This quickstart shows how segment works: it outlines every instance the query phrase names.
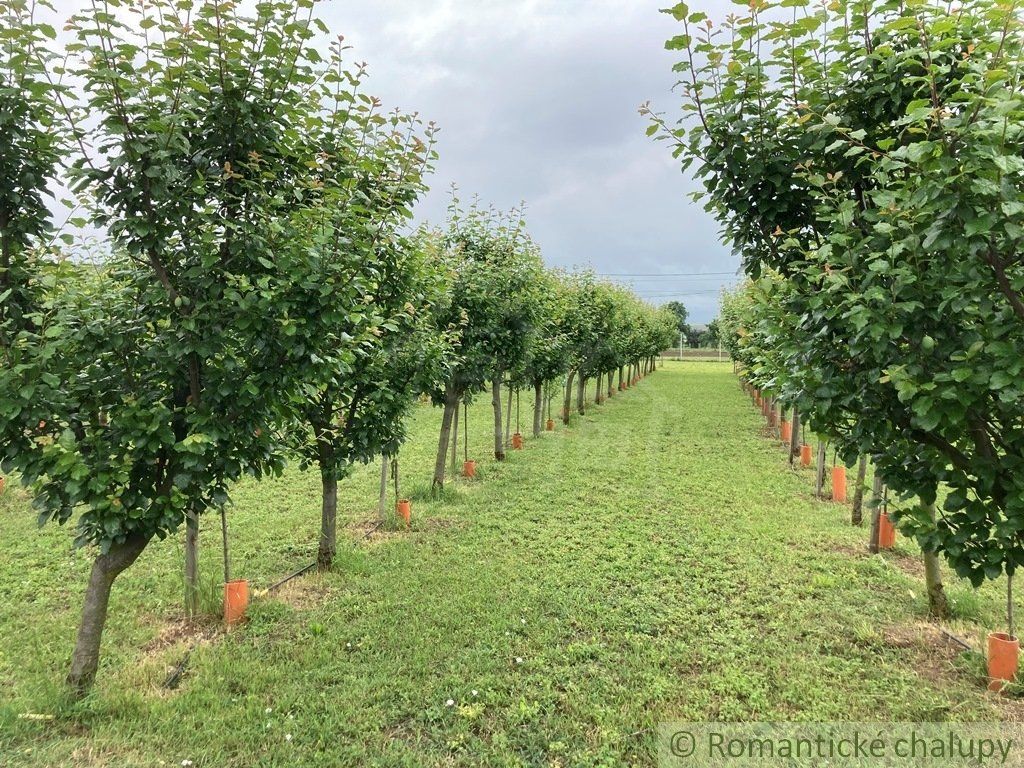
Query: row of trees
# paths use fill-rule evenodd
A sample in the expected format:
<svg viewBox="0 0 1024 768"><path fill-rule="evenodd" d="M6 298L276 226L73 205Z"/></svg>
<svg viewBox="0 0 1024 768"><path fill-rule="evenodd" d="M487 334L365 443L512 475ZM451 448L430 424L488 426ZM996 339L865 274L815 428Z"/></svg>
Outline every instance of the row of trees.
<svg viewBox="0 0 1024 768"><path fill-rule="evenodd" d="M832 443L849 466L870 455L877 475L904 503L897 516L901 529L915 536L926 553L940 553L972 583L1008 576L1008 622L1013 635L1012 578L1024 559L1024 278L1020 247L1024 231L1024 101L1021 97L1023 22L1013 2L966 0L952 9L942 1L895 2L758 0L720 26L681 3L669 10L684 28L667 46L681 52L686 119L671 126L655 115L652 130L670 142L703 182L704 199L743 262L751 282L727 303L721 322L723 341L743 365L744 375ZM927 562L932 612L946 611L935 559Z"/></svg>
<svg viewBox="0 0 1024 768"><path fill-rule="evenodd" d="M457 455L459 410L474 397L490 389L494 422L494 458L501 462L510 443L513 401L518 405L522 389L533 394L532 427L534 436L539 435L556 393L565 387L561 418L567 425L575 392L577 413L586 415L586 383L594 378L598 404L613 390L616 373L620 390L625 382L653 369L656 355L672 342L674 322L671 312L651 308L625 288L597 280L591 273L570 273L544 269L537 245L530 240L518 210L502 217L476 207L464 212L454 206L446 231L430 233L428 248L450 277L446 292L434 311L435 325L448 339L452 347L444 362L444 373L429 393L434 403L444 408L433 479L435 489L444 486L448 454Z"/></svg>
<svg viewBox="0 0 1024 768"><path fill-rule="evenodd" d="M648 367L665 340L666 318L619 289L581 276L546 271L520 217L454 204L446 228L409 233L408 221L434 159L433 128L412 115L385 111L364 89L365 67L348 65L340 36L323 55L317 41L326 33L309 0L271 0L252 7L192 0L107 1L69 19L71 41L59 50L46 2L1 0L0 49L0 466L27 487L41 522L77 520L78 544L96 547L68 682L81 695L94 681L112 584L153 542L186 527L185 571L190 611L196 608L199 516L224 507L236 479L279 473L289 459L319 472L324 486L317 564L329 568L337 548L337 485L355 465L384 457L384 474L405 438L406 416L422 394L445 406L439 469L456 407L491 383L495 401L495 455L502 458L500 390L505 383L547 394L569 373L579 380ZM74 227L105 231L110 251L92 261L66 255L46 201L53 188L71 189Z"/></svg>

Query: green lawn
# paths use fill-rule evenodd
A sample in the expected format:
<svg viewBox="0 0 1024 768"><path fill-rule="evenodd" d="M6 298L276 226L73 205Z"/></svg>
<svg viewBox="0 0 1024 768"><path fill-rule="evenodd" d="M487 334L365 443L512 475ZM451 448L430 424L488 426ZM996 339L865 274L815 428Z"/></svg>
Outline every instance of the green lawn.
<svg viewBox="0 0 1024 768"><path fill-rule="evenodd" d="M812 499L812 472L790 470L779 447L761 435L761 417L741 392L728 364L671 363L567 429L531 440L502 466L488 460L489 400L471 410L471 454L482 460L477 483L457 482L441 501L427 496L439 412L419 408L401 467L414 501L413 531L363 535L374 514L379 467L362 467L340 490L339 507L349 519L336 572L300 578L275 595L256 599L247 625L229 633L181 623L181 539L156 543L116 584L95 695L75 706L63 699L61 684L90 558L71 547L71 530L37 528L25 497L9 490L0 500L0 765L220 766L285 765L522 766L653 765L656 724L663 720L862 720L1021 719L1021 703L985 693L980 655L958 653L925 618L918 560L907 543L883 558L864 553L867 531L849 527L846 507ZM319 518L319 478L295 471L278 480L239 486L230 518L234 573L262 588L313 559ZM946 575L958 618L949 628L979 648L981 633L1000 624L1000 584L975 592ZM203 561L215 605L220 526L213 516L203 523ZM161 688L168 671L197 642L179 690Z"/></svg>

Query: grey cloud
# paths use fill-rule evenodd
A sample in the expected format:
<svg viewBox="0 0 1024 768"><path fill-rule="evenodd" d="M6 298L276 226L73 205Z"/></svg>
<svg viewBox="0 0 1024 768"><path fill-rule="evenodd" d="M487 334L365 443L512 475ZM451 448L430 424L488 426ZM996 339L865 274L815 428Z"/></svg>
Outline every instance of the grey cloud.
<svg viewBox="0 0 1024 768"><path fill-rule="evenodd" d="M682 273L735 271L738 261L719 241L715 222L687 196L695 187L671 157L667 145L650 140L636 108L646 99L673 115L680 101L670 92L677 76L670 70L675 58L663 49L664 40L679 32L672 19L658 12L658 2L528 2L461 0L434 2L347 0L322 6L327 23L355 46L354 57L370 62L370 89L391 106L417 111L440 125L439 161L430 193L417 210L421 219L441 219L450 182L504 208L526 200L530 227L551 265L592 267L600 273ZM735 282L731 274L706 278L670 276L632 281L639 293L658 303L676 298L686 303L695 322L705 322L715 316L718 286ZM728 3L717 0L706 8L721 17Z"/></svg>

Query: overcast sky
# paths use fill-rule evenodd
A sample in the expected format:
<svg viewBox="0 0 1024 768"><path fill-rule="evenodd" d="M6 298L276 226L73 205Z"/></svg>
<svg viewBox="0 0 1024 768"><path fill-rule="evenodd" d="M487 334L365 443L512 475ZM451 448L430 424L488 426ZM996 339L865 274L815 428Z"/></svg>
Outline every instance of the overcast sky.
<svg viewBox="0 0 1024 768"><path fill-rule="evenodd" d="M674 55L664 50L664 40L681 32L671 17L657 12L666 0L328 0L319 7L322 18L353 47L353 59L369 62L370 90L389 106L417 112L440 125L437 168L430 193L417 209L420 219L442 220L451 182L457 183L464 197L474 194L505 209L525 200L529 227L550 265L592 267L601 274L646 275L630 279L640 295L658 303L678 298L690 309L692 322L703 323L715 316L720 285L734 283L738 260L720 243L714 221L687 197L694 185L671 157L669 145L644 136L648 123L636 110L649 99L657 110L677 114L680 99L672 94ZM691 2L721 19L729 0Z"/></svg>
<svg viewBox="0 0 1024 768"><path fill-rule="evenodd" d="M705 323L716 315L721 286L735 284L738 259L720 243L715 223L689 195L697 186L671 156L671 147L644 135L649 123L637 110L647 100L674 119L679 114L680 98L672 93L676 54L664 51L664 41L682 31L672 17L658 12L671 0L321 0L317 12L335 34L345 35L352 60L369 63L369 92L381 98L387 107L416 113L439 126L439 157L429 193L417 208L417 219L441 223L453 182L464 199L478 194L483 202L505 209L526 202L528 226L550 266L587 267L633 287L640 296L656 303L683 300L693 323ZM706 10L717 22L728 12L731 0L691 0L691 9ZM66 18L86 0L55 0L57 13Z"/></svg>

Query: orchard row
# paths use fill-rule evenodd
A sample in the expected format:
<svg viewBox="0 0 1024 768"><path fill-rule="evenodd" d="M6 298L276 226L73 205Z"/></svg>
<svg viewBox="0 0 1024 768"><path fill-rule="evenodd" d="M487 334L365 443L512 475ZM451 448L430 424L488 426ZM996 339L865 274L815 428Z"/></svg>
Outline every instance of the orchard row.
<svg viewBox="0 0 1024 768"><path fill-rule="evenodd" d="M435 158L433 128L412 115L386 111L365 90L365 66L348 64L342 38L320 45L327 28L314 17L312 0L261 1L248 16L235 4L177 0L96 3L66 23L67 44L59 45L47 3L4 0L0 4L0 453L3 470L26 487L42 522L77 519L78 543L96 548L68 683L80 695L94 682L111 586L151 542L186 526L186 582L195 589L198 516L224 507L236 479L280 473L288 460L319 471L324 485L318 564L329 568L335 553L337 485L356 463L398 456L409 411L423 395L445 408L434 484L444 483L445 458L458 407L491 386L495 407L495 456L503 458L501 387L533 389L537 417L566 380L565 415L573 385L638 375L673 338L674 319L595 277L547 271L518 211L506 215L453 201L446 225L413 231L408 222ZM53 223L46 195L53 188L69 189L72 230L107 234L102 251L92 252Z"/></svg>
<svg viewBox="0 0 1024 768"><path fill-rule="evenodd" d="M931 612L939 618L948 610L938 571L939 554L974 584L1006 576L1008 631L990 636L990 662L1008 646L1015 660L1012 578L1024 561L1024 228L1024 21L1014 3L966 0L952 10L945 2L868 3L844 0L823 5L789 0L758 0L720 26L681 3L669 10L684 28L667 46L686 55L679 65L688 116L678 127L655 117L650 131L669 141L703 181L705 201L743 261L749 282L725 298L720 324L724 342L741 366L742 377L785 413L796 432L801 425L830 442L846 465L863 467L866 456L895 498L893 516L901 531L916 538L925 554Z"/></svg>

